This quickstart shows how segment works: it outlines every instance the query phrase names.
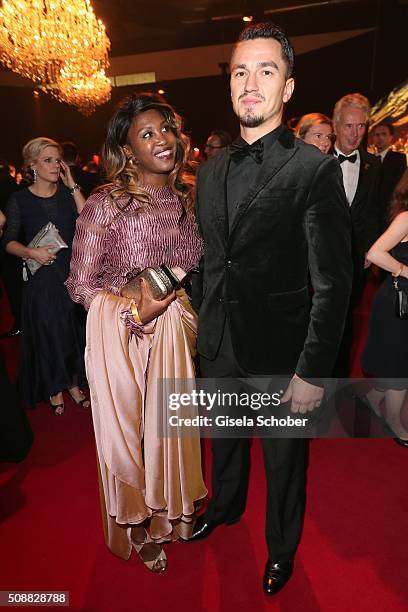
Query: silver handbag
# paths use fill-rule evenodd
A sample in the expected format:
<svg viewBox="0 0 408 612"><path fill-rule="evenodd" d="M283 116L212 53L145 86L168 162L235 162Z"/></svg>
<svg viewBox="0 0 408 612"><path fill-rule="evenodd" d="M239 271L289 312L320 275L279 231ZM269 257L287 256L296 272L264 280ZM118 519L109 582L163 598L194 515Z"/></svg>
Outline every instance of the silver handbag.
<svg viewBox="0 0 408 612"><path fill-rule="evenodd" d="M55 254L64 248L68 248L68 246L62 238L56 226L51 222L49 222L39 230L39 231L26 247L33 248L43 247L51 244L58 245L49 249L50 253ZM29 258L24 260L23 271L23 276L24 280L27 280L27 272L25 266L28 267L33 276L42 265L33 259Z"/></svg>
<svg viewBox="0 0 408 612"><path fill-rule="evenodd" d="M159 301L163 299L173 291L181 287L182 283L186 276L185 272L180 268L169 269L165 264L158 266L151 266L144 269L128 282L121 290L121 295L139 301L140 297L140 286L139 281L141 277L146 281L149 293L153 299Z"/></svg>

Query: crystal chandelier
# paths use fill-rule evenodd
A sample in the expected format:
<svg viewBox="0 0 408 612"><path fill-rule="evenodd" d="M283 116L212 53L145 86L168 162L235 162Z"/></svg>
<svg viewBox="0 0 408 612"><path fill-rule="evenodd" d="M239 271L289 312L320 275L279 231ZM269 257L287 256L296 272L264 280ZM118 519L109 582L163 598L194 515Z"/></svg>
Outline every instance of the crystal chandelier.
<svg viewBox="0 0 408 612"><path fill-rule="evenodd" d="M110 99L111 91L111 84L109 79L105 74L104 68L98 69L97 62L92 62L95 66L94 72L89 76L84 76L84 74L70 66L62 67L57 78L57 88L59 99L79 108L83 114L90 115L95 109L95 107L102 104Z"/></svg>
<svg viewBox="0 0 408 612"><path fill-rule="evenodd" d="M96 107L109 99L111 87L109 79L105 75L105 71L109 65L108 54L110 43L103 24L95 15L89 0L4 0L0 12L0 61L8 68L24 77L29 78L58 100L73 105L86 114L90 114Z"/></svg>

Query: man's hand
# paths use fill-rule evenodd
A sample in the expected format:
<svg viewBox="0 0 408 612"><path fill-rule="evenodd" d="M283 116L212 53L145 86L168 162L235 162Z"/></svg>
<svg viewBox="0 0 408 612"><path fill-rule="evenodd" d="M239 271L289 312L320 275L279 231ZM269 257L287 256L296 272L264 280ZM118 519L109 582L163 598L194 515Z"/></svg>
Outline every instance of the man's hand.
<svg viewBox="0 0 408 612"><path fill-rule="evenodd" d="M294 413L306 413L320 406L324 392L323 388L309 383L300 378L295 373L281 399L282 404L291 400L291 411Z"/></svg>

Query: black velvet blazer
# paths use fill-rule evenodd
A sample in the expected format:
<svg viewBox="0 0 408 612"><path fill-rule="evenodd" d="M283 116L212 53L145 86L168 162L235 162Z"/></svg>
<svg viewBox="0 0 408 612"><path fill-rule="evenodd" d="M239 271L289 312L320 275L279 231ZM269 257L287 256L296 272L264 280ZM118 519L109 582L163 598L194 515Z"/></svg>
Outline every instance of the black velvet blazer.
<svg viewBox="0 0 408 612"><path fill-rule="evenodd" d="M226 180L230 157L228 149L200 168L197 191L197 220L206 245L194 289L194 305L199 312L198 352L211 360L215 358L221 339L226 315L229 320L235 356L243 369L252 374L297 374L303 378L330 377L341 338L350 295L352 272L350 237L350 214L344 192L340 167L336 160L295 138L288 129L284 129L277 141L266 152L255 183L239 205L231 231L228 227L226 195ZM309 272L313 291L309 290Z"/></svg>

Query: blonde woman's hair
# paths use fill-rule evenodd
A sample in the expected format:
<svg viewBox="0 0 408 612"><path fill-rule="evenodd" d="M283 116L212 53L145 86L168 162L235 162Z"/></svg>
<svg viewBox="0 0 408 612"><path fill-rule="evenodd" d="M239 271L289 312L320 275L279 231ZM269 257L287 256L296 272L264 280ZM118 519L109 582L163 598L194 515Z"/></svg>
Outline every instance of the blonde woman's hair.
<svg viewBox="0 0 408 612"><path fill-rule="evenodd" d="M149 93L135 93L121 102L110 122L106 139L102 151L102 162L108 183L101 186L101 190L107 192L119 210L124 212L134 198L141 202L146 204L151 201L151 197L143 188L143 175L137 164L126 156L123 148L128 142L128 133L135 117L148 110L156 110L163 115L176 137L177 147L175 168L170 172L168 179L168 186L179 198L186 213L193 213L194 207L194 190L195 186L194 163L190 159L190 140L182 131L182 124L181 119L170 105L160 95Z"/></svg>
<svg viewBox="0 0 408 612"><path fill-rule="evenodd" d="M44 148L48 146L52 146L58 149L60 154L62 154L62 150L60 144L53 140L49 138L45 137L38 137L31 140L24 145L22 153L24 166L28 168L36 161L41 154Z"/></svg>
<svg viewBox="0 0 408 612"><path fill-rule="evenodd" d="M295 135L299 138L303 140L309 130L313 125L317 125L326 124L332 127L332 123L331 119L324 115L320 113L310 113L302 116L297 124L295 131Z"/></svg>
<svg viewBox="0 0 408 612"><path fill-rule="evenodd" d="M339 99L335 105L333 112L333 119L334 123L338 123L340 118L341 113L344 108L351 107L358 108L364 111L366 115L366 121L367 123L371 112L371 106L368 98L358 93L351 93L353 94L348 94Z"/></svg>

